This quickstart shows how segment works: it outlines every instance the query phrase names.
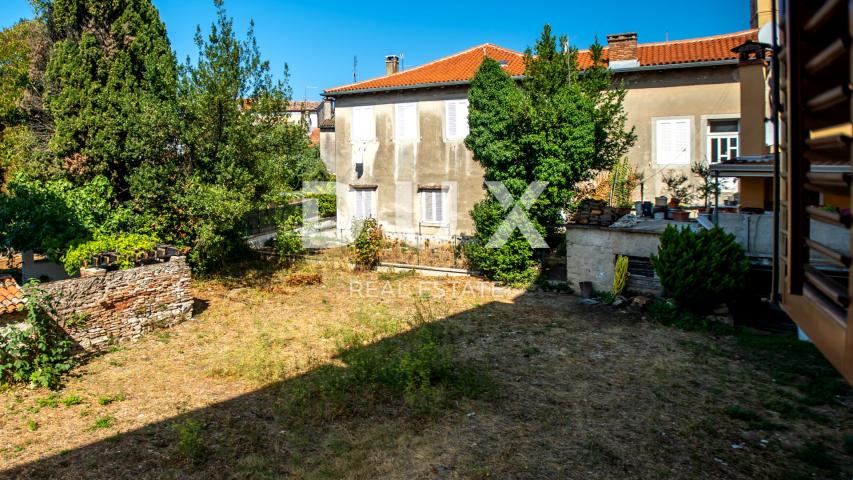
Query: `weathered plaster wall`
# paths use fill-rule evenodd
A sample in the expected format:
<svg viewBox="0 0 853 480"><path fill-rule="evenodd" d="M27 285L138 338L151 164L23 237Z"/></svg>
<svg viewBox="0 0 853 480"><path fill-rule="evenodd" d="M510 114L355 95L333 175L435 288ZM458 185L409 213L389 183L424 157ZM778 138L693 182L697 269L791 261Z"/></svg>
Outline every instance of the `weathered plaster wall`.
<svg viewBox="0 0 853 480"><path fill-rule="evenodd" d="M647 258L652 254L657 252L660 243L658 232L650 232L568 225L566 235L567 281L570 287L577 289L580 281L591 281L595 290L609 291L612 287L615 260L617 255L623 255Z"/></svg>
<svg viewBox="0 0 853 480"><path fill-rule="evenodd" d="M629 126L634 126L637 140L628 155L630 162L645 178L644 196L647 201L658 195L665 194L665 186L661 180L665 172L682 172L691 177L690 165L666 165L657 162L655 151L655 121L659 119L691 118L691 161L707 161L707 129L709 120L719 118L740 118L740 86L736 65L717 67L662 70L655 72L625 74L623 78L627 92L624 105ZM640 188L634 191L635 200L640 200Z"/></svg>
<svg viewBox="0 0 853 480"><path fill-rule="evenodd" d="M453 140L445 138L445 100L467 99L467 89L463 87L420 91L405 91L363 96L343 96L336 101L336 127L338 199L338 229L343 232L349 232L354 199L351 184L376 185L378 219L389 233L404 236L419 233L440 238L473 233L473 225L468 214L474 204L484 196L482 167L474 160L470 151L464 146L463 139ZM450 220L446 226L439 227L419 225L421 217L419 197L417 191L418 184L444 184L448 186ZM418 139L411 141L396 141L394 137L395 104L417 102L418 114ZM373 105L376 125L376 141L353 143L350 138L353 106ZM362 177L356 176L355 163L363 160L364 168Z"/></svg>
<svg viewBox="0 0 853 480"><path fill-rule="evenodd" d="M320 134L320 156L329 173L334 174L336 173L336 133L334 129L321 129Z"/></svg>
<svg viewBox="0 0 853 480"><path fill-rule="evenodd" d="M192 317L193 299L189 291L191 277L190 270L184 257L172 257L170 261L120 271L102 272L93 276L48 283L41 287L54 297L58 318L64 323L76 315L85 319L84 325L78 328L69 329L69 333L80 346L87 350L98 350L107 348L111 343L137 339L144 333L160 327L171 327Z"/></svg>

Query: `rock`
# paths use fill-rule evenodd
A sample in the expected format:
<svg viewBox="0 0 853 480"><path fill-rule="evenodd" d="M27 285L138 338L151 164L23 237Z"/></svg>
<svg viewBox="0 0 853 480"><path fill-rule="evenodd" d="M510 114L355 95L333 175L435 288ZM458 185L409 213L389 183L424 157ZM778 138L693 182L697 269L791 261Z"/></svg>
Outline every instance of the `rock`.
<svg viewBox="0 0 853 480"><path fill-rule="evenodd" d="M708 315L706 318L711 321L717 322L726 325L733 326L734 324L733 319L728 315Z"/></svg>
<svg viewBox="0 0 853 480"><path fill-rule="evenodd" d="M619 296L615 297L612 303L613 307L618 307L626 303L627 299L623 296Z"/></svg>
<svg viewBox="0 0 853 480"><path fill-rule="evenodd" d="M599 304L599 301L593 298L585 298L580 301L581 304L590 305L594 305Z"/></svg>

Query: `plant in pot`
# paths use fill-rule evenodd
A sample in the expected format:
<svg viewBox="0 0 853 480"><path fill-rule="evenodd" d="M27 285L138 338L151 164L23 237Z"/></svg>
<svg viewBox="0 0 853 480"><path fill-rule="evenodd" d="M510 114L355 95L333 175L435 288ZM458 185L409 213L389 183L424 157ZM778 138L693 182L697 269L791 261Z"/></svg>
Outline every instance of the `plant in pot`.
<svg viewBox="0 0 853 480"><path fill-rule="evenodd" d="M691 172L701 179L701 183L695 187L696 194L704 200L704 211L709 211L711 204L711 198L716 195L720 195L720 189L718 184L711 171L710 166L707 162L697 160L691 166Z"/></svg>
<svg viewBox="0 0 853 480"><path fill-rule="evenodd" d="M670 207L677 208L683 202L688 203L693 199L692 190L688 182L688 177L686 174L678 172L673 172L662 175L662 180L666 187L667 192L670 198Z"/></svg>

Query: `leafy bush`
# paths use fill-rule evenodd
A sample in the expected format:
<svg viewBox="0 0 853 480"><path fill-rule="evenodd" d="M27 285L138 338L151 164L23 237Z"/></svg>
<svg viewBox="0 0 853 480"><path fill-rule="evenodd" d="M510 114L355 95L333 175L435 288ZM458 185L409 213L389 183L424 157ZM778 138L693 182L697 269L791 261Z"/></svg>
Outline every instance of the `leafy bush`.
<svg viewBox="0 0 853 480"><path fill-rule="evenodd" d="M77 273L81 267L85 265L93 255L105 252L115 252L118 256L117 264L120 269L128 269L133 267L138 253L143 252L153 252L158 242L157 239L148 235L122 233L113 235L98 235L95 239L80 243L72 244L64 258L64 267L69 276Z"/></svg>
<svg viewBox="0 0 853 480"><path fill-rule="evenodd" d="M651 260L657 274L660 278L666 294L674 298L679 307L696 312L704 312L718 304L735 296L743 286L749 269L749 263L743 250L732 235L728 234L718 227L708 230L702 230L698 234L687 228L679 229L669 225L661 237L661 242L657 255L652 255Z"/></svg>
<svg viewBox="0 0 853 480"><path fill-rule="evenodd" d="M504 209L494 200L485 200L476 204L471 213L477 232L475 238L464 246L464 252L469 264L472 268L480 271L489 278L508 285L517 286L528 286L538 275L537 263L533 258L533 250L525 238L517 230L512 233L506 243L498 248L490 248L486 246L492 235L502 221L505 215Z"/></svg>
<svg viewBox="0 0 853 480"><path fill-rule="evenodd" d="M276 244L278 251L283 258L290 259L295 256L303 254L305 251L301 235L296 229L299 228L300 217L296 216L291 216L279 226L276 238Z"/></svg>
<svg viewBox="0 0 853 480"><path fill-rule="evenodd" d="M175 451L178 456L191 463L196 463L202 460L206 457L208 452L203 433L204 426L200 421L192 419L186 419L184 421L174 424L172 428L176 435Z"/></svg>
<svg viewBox="0 0 853 480"><path fill-rule="evenodd" d="M363 270L374 270L380 261L379 255L384 237L382 230L376 219L372 218L366 218L358 224L354 226L356 233L356 237L354 242L355 258L355 263L357 268Z"/></svg>
<svg viewBox="0 0 853 480"><path fill-rule="evenodd" d="M337 197L333 192L328 194L309 194L307 197L317 199L319 215L321 218L336 217L336 205Z"/></svg>
<svg viewBox="0 0 853 480"><path fill-rule="evenodd" d="M26 383L52 389L58 385L63 374L69 371L73 365L72 354L72 343L65 333L53 320L55 313L52 303L52 297L38 288L37 282L33 281L25 286L27 316L25 325L0 328L0 384Z"/></svg>

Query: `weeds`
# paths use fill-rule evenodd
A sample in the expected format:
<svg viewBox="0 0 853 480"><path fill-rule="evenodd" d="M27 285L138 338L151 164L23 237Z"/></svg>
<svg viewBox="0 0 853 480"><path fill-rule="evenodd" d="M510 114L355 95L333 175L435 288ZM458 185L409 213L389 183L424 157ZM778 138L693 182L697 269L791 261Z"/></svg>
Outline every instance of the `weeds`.
<svg viewBox="0 0 853 480"><path fill-rule="evenodd" d="M61 402L65 407L69 407L77 405L83 403L83 399L76 395L69 395L62 399Z"/></svg>
<svg viewBox="0 0 853 480"><path fill-rule="evenodd" d="M116 423L116 418L112 416L106 416L98 418L87 430L92 431L102 429L106 429L111 427Z"/></svg>
<svg viewBox="0 0 853 480"><path fill-rule="evenodd" d="M97 403L102 406L106 406L116 402L125 401L125 395L121 393L118 394L101 396L97 398Z"/></svg>
<svg viewBox="0 0 853 480"><path fill-rule="evenodd" d="M174 447L176 455L187 462L195 464L201 461L207 456L208 450L205 444L203 432L203 425L200 421L192 419L187 419L172 425L172 430L177 436Z"/></svg>
<svg viewBox="0 0 853 480"><path fill-rule="evenodd" d="M667 326L671 326L690 331L703 331L718 335L729 335L735 333L735 329L730 326L714 320L710 320L704 316L682 310L670 301L659 301L650 304L647 308L647 312L650 318L657 322Z"/></svg>
<svg viewBox="0 0 853 480"><path fill-rule="evenodd" d="M472 397L488 392L492 386L491 380L480 372L455 360L449 328L435 322L431 306L420 300L416 300L414 313L408 323L412 330L365 346L370 337L363 333L351 331L339 340L339 358L348 368L322 367L288 387L286 394L291 409L323 418L330 418L346 414L357 415L371 411L377 402L401 402L415 413L427 413L446 405L449 400L461 397ZM380 331L392 328L390 322L378 321Z"/></svg>
<svg viewBox="0 0 853 480"><path fill-rule="evenodd" d="M29 420L27 423L27 429L31 432L37 431L40 426L37 422L33 420Z"/></svg>

